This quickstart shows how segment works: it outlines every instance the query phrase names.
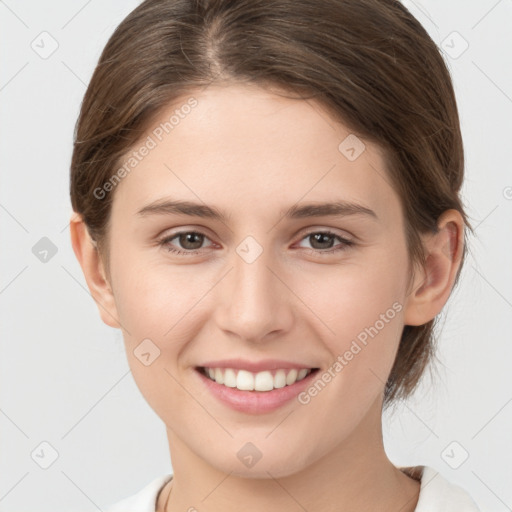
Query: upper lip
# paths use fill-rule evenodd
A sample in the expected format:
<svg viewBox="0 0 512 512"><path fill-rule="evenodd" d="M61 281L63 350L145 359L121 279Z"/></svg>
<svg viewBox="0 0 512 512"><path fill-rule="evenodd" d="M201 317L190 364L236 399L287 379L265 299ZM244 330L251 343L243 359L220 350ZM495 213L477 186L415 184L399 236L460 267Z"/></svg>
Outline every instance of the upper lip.
<svg viewBox="0 0 512 512"><path fill-rule="evenodd" d="M306 364L274 359L269 359L256 362L242 359L222 359L224 360L208 361L203 363L200 367L213 368L229 368L246 370L255 373L267 370L288 369L303 369L317 368L317 367Z"/></svg>

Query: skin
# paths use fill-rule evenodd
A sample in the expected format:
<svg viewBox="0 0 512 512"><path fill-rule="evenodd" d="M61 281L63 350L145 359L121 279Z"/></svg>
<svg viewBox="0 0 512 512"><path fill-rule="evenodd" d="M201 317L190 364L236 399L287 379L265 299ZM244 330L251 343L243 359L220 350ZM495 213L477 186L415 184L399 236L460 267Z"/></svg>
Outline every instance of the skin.
<svg viewBox="0 0 512 512"><path fill-rule="evenodd" d="M166 425L174 477L159 495L157 510L162 511L171 490L167 511L197 509L210 512L238 510L259 511L334 510L368 511L414 511L420 484L395 467L384 452L381 420L384 385L392 366L404 325L422 325L438 315L450 294L461 257L463 222L459 213L449 209L439 219L439 233L422 237L428 252L427 267L409 266L401 204L387 177L384 156L378 147L365 140L366 148L356 160L350 162L337 148L351 130L335 120L314 101L292 100L252 85L212 85L184 96L156 119L155 127L193 96L199 103L116 187L109 233L109 276L78 214L71 215L71 243L104 323L122 329L130 368L143 396ZM234 411L210 395L193 368L206 360L237 357L258 361L269 358L286 359L326 370L364 328L374 324L397 301L403 308L306 406L293 400L271 413L256 415ZM297 203L344 199L372 208L378 219L362 215L297 219L284 219L279 211ZM182 215L137 215L137 210L154 201L169 197L212 205L230 214L228 222ZM200 254L174 255L157 241L180 230L205 233L201 246L175 239L167 245L188 252L199 246ZM236 248L250 234L264 250L251 265L238 255ZM147 367L133 353L146 337L160 349L160 355ZM342 245L336 237L319 244L310 235L327 229L356 243L334 254L319 254ZM236 456L247 441L253 443L263 455L253 467L246 467Z"/></svg>

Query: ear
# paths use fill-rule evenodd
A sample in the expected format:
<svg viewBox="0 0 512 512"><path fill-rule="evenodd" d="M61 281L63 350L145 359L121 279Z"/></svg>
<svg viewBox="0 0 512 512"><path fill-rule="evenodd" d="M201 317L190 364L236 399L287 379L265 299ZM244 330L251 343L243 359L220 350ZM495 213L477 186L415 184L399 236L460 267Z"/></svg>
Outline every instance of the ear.
<svg viewBox="0 0 512 512"><path fill-rule="evenodd" d="M456 209L445 210L438 220L438 232L421 237L426 250L426 268L416 268L412 290L405 301L404 324L415 326L423 325L434 318L440 312L450 296L462 257L464 244L464 223L461 215Z"/></svg>
<svg viewBox="0 0 512 512"><path fill-rule="evenodd" d="M74 252L80 264L90 292L98 307L102 319L104 323L112 327L116 328L120 327L117 310L112 289L110 284L106 277L104 266L95 243L91 238L84 222L80 214L73 212L70 221L70 227L71 241Z"/></svg>

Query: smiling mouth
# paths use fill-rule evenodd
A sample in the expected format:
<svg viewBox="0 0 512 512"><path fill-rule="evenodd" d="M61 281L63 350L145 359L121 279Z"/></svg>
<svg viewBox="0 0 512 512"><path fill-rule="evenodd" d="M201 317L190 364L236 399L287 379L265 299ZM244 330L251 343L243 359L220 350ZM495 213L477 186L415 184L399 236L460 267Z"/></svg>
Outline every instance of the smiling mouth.
<svg viewBox="0 0 512 512"><path fill-rule="evenodd" d="M216 368L196 367L196 370L203 375L218 384L231 388L236 388L242 391L258 391L263 392L290 386L303 379L309 375L318 371L320 368L284 369L278 369L261 371L256 373L241 369L227 368Z"/></svg>

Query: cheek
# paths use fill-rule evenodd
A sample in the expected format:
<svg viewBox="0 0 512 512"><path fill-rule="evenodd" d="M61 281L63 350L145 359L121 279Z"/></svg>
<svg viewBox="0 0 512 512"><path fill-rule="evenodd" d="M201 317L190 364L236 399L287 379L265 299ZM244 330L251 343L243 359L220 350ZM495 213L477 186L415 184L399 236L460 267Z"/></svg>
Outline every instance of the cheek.
<svg viewBox="0 0 512 512"><path fill-rule="evenodd" d="M315 280L310 280L304 285L297 282L295 290L300 290L300 295L304 297L304 301L317 316L331 329L327 331L336 338L343 339L354 337L361 331L378 321L381 315L394 316L403 303L406 278L404 271L405 266L398 254L396 258L387 258L383 255L379 258L374 258L371 264L351 265L336 267L324 272L323 277L319 274Z"/></svg>
<svg viewBox="0 0 512 512"><path fill-rule="evenodd" d="M113 279L118 314L123 327L123 335L127 358L134 380L141 393L155 412L162 417L173 403L173 408L186 409L188 397L179 383L181 373L181 355L191 340L195 339L201 326L198 316L203 311L198 301L211 287L205 275L183 267L161 264L151 266L141 255L132 257L119 258L116 273Z"/></svg>
<svg viewBox="0 0 512 512"><path fill-rule="evenodd" d="M360 265L341 266L331 271L328 280L317 279L314 291L308 290L308 286L303 286L300 292L314 315L322 320L318 331L329 351L334 362L340 355L343 359L343 379L349 387L371 380L379 387L384 383L393 363L403 327L403 307L407 262L405 248L400 249L395 246L394 250L380 251L368 261ZM379 382L370 370L379 376L384 382Z"/></svg>
<svg viewBox="0 0 512 512"><path fill-rule="evenodd" d="M138 251L113 251L111 260L117 264L113 273L113 282L117 311L121 321L131 337L153 337L161 341L169 337L174 331L183 328L178 323L182 318L188 320L193 313L193 306L208 289L204 273L198 272L197 267L174 265L165 261L165 256L159 255L157 261Z"/></svg>

